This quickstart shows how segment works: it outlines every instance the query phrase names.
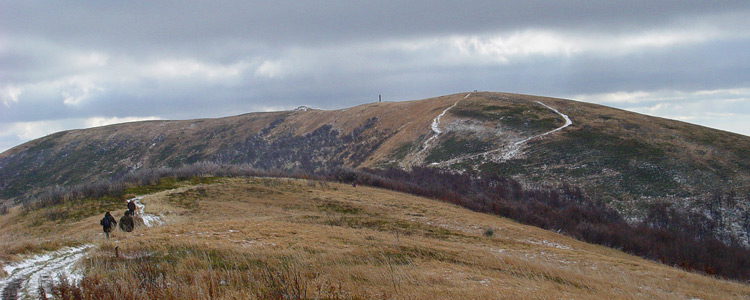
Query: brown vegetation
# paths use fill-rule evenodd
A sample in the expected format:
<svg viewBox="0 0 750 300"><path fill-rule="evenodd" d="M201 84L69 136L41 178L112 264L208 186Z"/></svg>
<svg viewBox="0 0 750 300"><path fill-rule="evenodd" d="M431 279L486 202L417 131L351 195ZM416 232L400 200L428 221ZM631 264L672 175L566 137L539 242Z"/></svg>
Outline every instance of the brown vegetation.
<svg viewBox="0 0 750 300"><path fill-rule="evenodd" d="M60 284L45 294L62 299L330 299L538 299L561 298L590 299L741 299L750 296L749 286L690 273L635 257L614 250L584 243L552 232L518 224L495 216L472 212L450 204L366 186L306 180L260 178L219 179L210 185L184 186L143 197L149 212L163 216L168 223L162 227L138 228L132 233L116 232L108 243L98 236L99 226L80 226L85 222L95 223L97 216L71 225L97 241L99 247L82 263L87 274L81 283ZM120 258L113 255L116 244L120 250ZM488 227L494 230L493 236L485 236ZM19 217L11 213L0 221Z"/></svg>
<svg viewBox="0 0 750 300"><path fill-rule="evenodd" d="M567 234L580 240L622 250L626 252L690 270L742 280L750 280L750 249L736 242L727 244L716 239L712 233L713 222L701 214L680 212L673 210L658 211L655 206L649 212L648 223L628 224L617 211L609 208L600 201L587 197L580 189L565 184L559 187L525 188L516 180L491 174L453 173L438 169L426 168L415 168L410 172L394 169L368 169L360 171L348 169L335 169L318 175L299 172L287 175L299 178L317 178L349 183L354 182L438 199L477 211L507 217L522 223ZM125 186L157 186L166 178L173 180L182 180L210 175L228 177L267 175L281 177L284 172L263 172L248 167L230 166L203 163L176 169L143 170L113 183L111 189L102 189L115 193L110 195L120 202L125 199ZM59 204L55 199L77 199L71 195L86 195L78 192L87 188L73 187L71 193L66 193L64 189L56 189L51 198L41 198L33 205L37 207ZM90 185L94 187L106 186L105 181ZM164 188L174 187L168 184Z"/></svg>
<svg viewBox="0 0 750 300"><path fill-rule="evenodd" d="M746 195L750 195L750 166L745 158L750 156L750 138L681 122L646 116L602 106L560 99L514 94L482 92L457 94L422 100L391 103L372 103L334 111L315 110L256 113L217 119L140 122L61 132L30 142L0 154L0 197L20 204L57 185L68 187L101 179L118 179L138 170L166 167L174 168L199 162L251 166L255 169L314 172L343 167L408 167L434 163L455 171L474 170L513 178L526 185L573 185L585 190L589 197L602 201L631 220L645 220L652 202L669 202L682 214L708 215L715 226L710 226L712 235L726 243L739 238L748 245L750 234L746 229L744 213L750 210ZM572 118L573 125L553 134L524 143L514 158L505 161L474 155L490 149L501 149L520 140L562 125L560 116L536 102L548 104ZM724 195L734 194L733 205L711 210L701 202L717 189ZM458 104L442 117L439 126L444 133L435 139L430 147L424 148L424 142L434 135L429 126L435 117L453 104Z"/></svg>

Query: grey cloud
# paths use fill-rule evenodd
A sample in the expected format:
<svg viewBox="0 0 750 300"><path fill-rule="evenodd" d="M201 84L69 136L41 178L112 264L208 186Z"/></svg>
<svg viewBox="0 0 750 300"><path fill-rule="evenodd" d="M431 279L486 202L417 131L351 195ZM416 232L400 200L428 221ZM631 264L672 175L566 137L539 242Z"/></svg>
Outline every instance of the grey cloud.
<svg viewBox="0 0 750 300"><path fill-rule="evenodd" d="M166 119L215 117L280 107L290 108L303 104L326 109L341 108L375 100L379 93L387 100L410 100L476 89L565 97L570 95L633 91L678 90L688 92L750 86L750 36L745 32L750 25L750 5L745 1L622 1L417 1L254 1L250 3L166 1L128 2L83 1L63 3L35 1L0 1L0 93L6 86L23 87L19 102L0 103L0 127L11 123L96 117L137 117L156 116ZM686 28L706 29L728 34L702 41L639 49L624 53L588 52L518 55L501 62L481 57L458 57L460 53L443 49L446 45L418 48L388 48L390 44L427 42L456 35L491 36L531 30L551 30L560 35L614 37L652 31L676 31ZM237 73L216 79L202 73L167 77L143 69L168 60L183 60L220 68L243 64ZM72 80L78 76L95 87L78 105L63 104L63 93L78 88ZM263 62L279 62L288 67L282 75L265 77L255 71ZM101 65L84 63L76 59L90 54L103 55L107 60ZM18 141L15 137L0 137L0 150ZM724 110L748 109L729 105Z"/></svg>
<svg viewBox="0 0 750 300"><path fill-rule="evenodd" d="M14 105L13 112L4 110L0 113L4 120L15 121L53 118L57 115L71 115L79 118L97 113L121 117L137 115L145 116L158 115L167 118L196 117L198 112L214 116L246 110L253 105L262 105L266 102L292 107L302 101L325 108L334 108L354 105L374 94L390 94L400 101L474 89L491 90L558 96L580 93L599 93L616 90L632 91L643 90L676 89L688 91L746 86L750 79L750 62L732 60L750 51L750 42L732 42L651 52L648 56L641 53L616 57L575 56L570 58L550 57L535 57L519 60L509 64L493 64L481 66L447 65L431 60L415 63L423 56L437 55L429 52L380 54L374 62L358 61L358 54L344 54L312 56L317 63L312 70L279 79L254 78L252 67L230 84L193 79L138 80L126 85L109 85L104 93L89 100L77 107L64 106L59 93L34 95L34 90L24 95L24 100ZM188 112L181 112L181 107L189 107ZM45 105L50 98L56 100Z"/></svg>
<svg viewBox="0 0 750 300"><path fill-rule="evenodd" d="M195 48L205 49L238 39L246 40L251 46L300 44L311 45L352 40L366 40L399 37L410 38L428 35L471 34L515 30L526 28L553 28L575 30L586 28L597 31L630 31L673 23L700 20L700 16L713 16L748 12L748 4L742 1L690 1L668 2L636 1L618 2L588 1L420 1L259 1L245 2L159 1L135 3L124 1L108 3L93 1L58 3L30 1L6 2L0 16L0 26L7 33L36 36L41 35L61 43L74 42L83 47L104 48L113 53L121 47L131 51L139 49L158 49L168 43L167 52L177 55Z"/></svg>

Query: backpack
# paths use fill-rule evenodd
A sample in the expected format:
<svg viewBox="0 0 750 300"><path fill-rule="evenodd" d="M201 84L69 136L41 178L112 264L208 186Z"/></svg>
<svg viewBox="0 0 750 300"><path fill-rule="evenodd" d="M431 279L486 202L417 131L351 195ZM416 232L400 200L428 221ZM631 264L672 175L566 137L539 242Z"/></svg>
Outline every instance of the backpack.
<svg viewBox="0 0 750 300"><path fill-rule="evenodd" d="M106 216L101 220L100 224L105 227L111 227L110 219Z"/></svg>

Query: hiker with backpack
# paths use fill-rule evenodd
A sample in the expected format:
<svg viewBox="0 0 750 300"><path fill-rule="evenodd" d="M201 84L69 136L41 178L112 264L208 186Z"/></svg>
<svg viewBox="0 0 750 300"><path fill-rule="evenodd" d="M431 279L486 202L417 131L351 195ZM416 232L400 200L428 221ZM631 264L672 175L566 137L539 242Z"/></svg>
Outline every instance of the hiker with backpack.
<svg viewBox="0 0 750 300"><path fill-rule="evenodd" d="M117 223L115 219L110 213L108 210L105 214L104 218L100 221L100 225L103 226L103 230L107 239L109 239L109 234L112 230L113 226L115 226Z"/></svg>
<svg viewBox="0 0 750 300"><path fill-rule="evenodd" d="M127 204L127 207L130 213L130 216L134 216L135 214L136 206L135 201L131 199Z"/></svg>
<svg viewBox="0 0 750 300"><path fill-rule="evenodd" d="M131 211L130 210L126 210L123 217L120 218L119 225L120 229L126 232L130 232L133 231L134 227L134 222Z"/></svg>

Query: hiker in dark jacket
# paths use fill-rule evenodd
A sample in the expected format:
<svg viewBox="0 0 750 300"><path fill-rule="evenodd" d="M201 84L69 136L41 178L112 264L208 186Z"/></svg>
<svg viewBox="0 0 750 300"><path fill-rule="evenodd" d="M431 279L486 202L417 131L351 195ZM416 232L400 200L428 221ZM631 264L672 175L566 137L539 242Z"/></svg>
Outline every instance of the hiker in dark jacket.
<svg viewBox="0 0 750 300"><path fill-rule="evenodd" d="M127 205L127 207L130 212L130 216L134 216L135 215L136 205L134 200L130 200Z"/></svg>
<svg viewBox="0 0 750 300"><path fill-rule="evenodd" d="M120 218L119 225L120 229L126 232L131 232L134 228L134 221L130 210L126 210L124 216Z"/></svg>
<svg viewBox="0 0 750 300"><path fill-rule="evenodd" d="M100 221L100 225L104 226L103 227L103 230L107 239L109 239L109 234L112 230L113 226L115 226L117 223L115 219L110 213L108 210L105 214L104 218Z"/></svg>

